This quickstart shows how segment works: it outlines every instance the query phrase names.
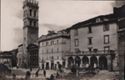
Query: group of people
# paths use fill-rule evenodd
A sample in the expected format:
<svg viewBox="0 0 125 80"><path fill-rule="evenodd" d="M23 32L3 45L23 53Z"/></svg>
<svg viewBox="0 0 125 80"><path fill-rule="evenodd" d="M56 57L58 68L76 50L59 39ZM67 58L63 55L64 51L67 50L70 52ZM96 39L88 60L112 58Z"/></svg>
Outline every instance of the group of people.
<svg viewBox="0 0 125 80"><path fill-rule="evenodd" d="M27 71L25 75L25 79L20 79L23 80L30 80L31 76L31 72L29 71ZM12 80L16 80L16 74L14 72L12 75ZM40 69L38 69L35 74L36 77L38 77ZM45 78L46 76L46 70L43 70L43 74Z"/></svg>
<svg viewBox="0 0 125 80"><path fill-rule="evenodd" d="M55 80L55 78L59 78L59 76L60 76L58 72L57 72L55 77L52 73L50 76L50 78L46 78L46 70L43 70L43 74L46 79L49 80ZM37 70L35 75L37 76L35 77L38 77L39 69Z"/></svg>
<svg viewBox="0 0 125 80"><path fill-rule="evenodd" d="M56 80L54 79L59 78L60 75L57 71L56 75L53 74L52 73L48 79L46 76L46 70L43 70L43 74L44 78L46 78L46 80ZM25 75L25 78L23 79L20 80L32 80L30 79L31 77L31 72L29 71L27 71ZM40 69L38 69L35 74L35 77L38 77L39 75L39 73ZM13 79L11 80L16 80L16 74L13 73L12 77L13 75Z"/></svg>

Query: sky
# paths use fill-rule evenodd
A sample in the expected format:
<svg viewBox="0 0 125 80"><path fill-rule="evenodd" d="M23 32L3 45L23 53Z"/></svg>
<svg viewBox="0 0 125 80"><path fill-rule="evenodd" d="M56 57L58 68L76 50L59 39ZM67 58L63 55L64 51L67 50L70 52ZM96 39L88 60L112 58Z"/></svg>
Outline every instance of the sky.
<svg viewBox="0 0 125 80"><path fill-rule="evenodd" d="M72 25L77 23L91 18L96 16L109 14L113 12L113 5L114 1L99 1L75 0L36 0L39 1L39 36L46 34L47 34L48 30L54 30L56 31L67 28L72 26ZM1 50L3 51L7 50L11 50L18 47L23 41L23 10L22 8L23 4L23 0L1 0Z"/></svg>

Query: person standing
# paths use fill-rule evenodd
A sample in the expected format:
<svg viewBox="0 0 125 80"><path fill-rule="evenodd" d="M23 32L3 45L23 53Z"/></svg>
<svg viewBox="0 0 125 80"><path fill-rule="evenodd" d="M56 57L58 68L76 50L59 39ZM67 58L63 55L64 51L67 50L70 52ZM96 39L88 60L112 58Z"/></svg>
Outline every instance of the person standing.
<svg viewBox="0 0 125 80"><path fill-rule="evenodd" d="M44 77L46 77L46 70L43 71Z"/></svg>
<svg viewBox="0 0 125 80"><path fill-rule="evenodd" d="M54 77L53 73L52 75L51 73L50 80L55 80Z"/></svg>
<svg viewBox="0 0 125 80"><path fill-rule="evenodd" d="M13 80L16 80L16 74L13 73Z"/></svg>
<svg viewBox="0 0 125 80"><path fill-rule="evenodd" d="M26 73L25 80L30 80L31 73L29 72L31 71L27 71Z"/></svg>

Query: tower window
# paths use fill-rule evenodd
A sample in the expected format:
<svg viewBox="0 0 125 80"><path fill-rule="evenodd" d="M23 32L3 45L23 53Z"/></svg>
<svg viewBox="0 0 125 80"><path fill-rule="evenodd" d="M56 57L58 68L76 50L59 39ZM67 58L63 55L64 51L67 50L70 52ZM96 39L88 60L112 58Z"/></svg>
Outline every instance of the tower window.
<svg viewBox="0 0 125 80"><path fill-rule="evenodd" d="M30 12L29 10L30 13L30 16L32 16L32 10L30 8Z"/></svg>
<svg viewBox="0 0 125 80"><path fill-rule="evenodd" d="M92 37L88 37L88 44L91 45L92 45Z"/></svg>
<svg viewBox="0 0 125 80"><path fill-rule="evenodd" d="M36 11L34 11L34 17L36 17Z"/></svg>

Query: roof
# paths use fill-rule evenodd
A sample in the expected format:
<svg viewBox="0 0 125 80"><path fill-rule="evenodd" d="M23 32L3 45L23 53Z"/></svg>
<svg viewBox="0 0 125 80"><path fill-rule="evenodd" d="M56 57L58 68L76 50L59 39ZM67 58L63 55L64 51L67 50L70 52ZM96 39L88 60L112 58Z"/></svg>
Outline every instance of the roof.
<svg viewBox="0 0 125 80"><path fill-rule="evenodd" d="M23 44L21 44L17 47L19 47L23 46Z"/></svg>
<svg viewBox="0 0 125 80"><path fill-rule="evenodd" d="M75 24L69 28L67 28L67 30L81 28L86 27L90 26L88 27L91 27L95 25L107 24L108 23L117 22L117 17L113 14L109 14L107 15L103 15L92 18L85 21L80 22Z"/></svg>
<svg viewBox="0 0 125 80"><path fill-rule="evenodd" d="M41 36L38 41L40 42L53 39L60 38L61 37L66 38L70 38L69 33L68 33L64 30L60 30L62 31L57 31L59 32L55 33L44 35Z"/></svg>

